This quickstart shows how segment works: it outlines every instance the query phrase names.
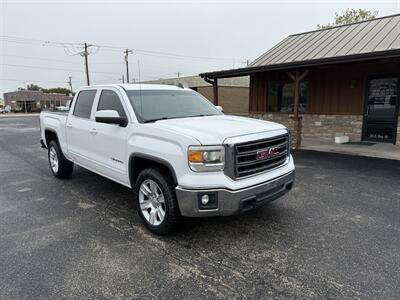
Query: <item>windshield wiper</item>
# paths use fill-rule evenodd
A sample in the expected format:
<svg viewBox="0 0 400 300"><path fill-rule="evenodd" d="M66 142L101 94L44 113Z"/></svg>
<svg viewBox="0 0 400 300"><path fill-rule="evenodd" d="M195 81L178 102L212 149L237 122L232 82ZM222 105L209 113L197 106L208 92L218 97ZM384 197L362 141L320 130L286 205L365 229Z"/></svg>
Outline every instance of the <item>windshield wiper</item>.
<svg viewBox="0 0 400 300"><path fill-rule="evenodd" d="M200 117L208 116L212 116L214 115L201 114L200 115L186 116L169 117L167 117L157 118L144 120L143 123L148 123L155 122L161 120L174 119L183 118Z"/></svg>
<svg viewBox="0 0 400 300"><path fill-rule="evenodd" d="M214 115L204 114L198 114L200 115L187 116L187 118L198 117L212 116Z"/></svg>
<svg viewBox="0 0 400 300"><path fill-rule="evenodd" d="M148 123L155 122L161 120L163 120L172 119L167 117L161 117L163 118L148 119L143 121L143 123Z"/></svg>

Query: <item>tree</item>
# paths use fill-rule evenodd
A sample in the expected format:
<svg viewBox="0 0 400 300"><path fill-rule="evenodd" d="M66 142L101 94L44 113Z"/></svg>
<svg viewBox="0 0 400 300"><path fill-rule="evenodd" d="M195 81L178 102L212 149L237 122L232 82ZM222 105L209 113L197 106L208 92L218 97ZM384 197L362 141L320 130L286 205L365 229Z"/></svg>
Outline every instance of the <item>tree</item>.
<svg viewBox="0 0 400 300"><path fill-rule="evenodd" d="M21 88L23 87L18 88L18 90L25 90L36 91L40 91L43 89L39 86L34 84L28 84L26 88Z"/></svg>
<svg viewBox="0 0 400 300"><path fill-rule="evenodd" d="M346 11L342 12L342 14L335 13L335 21L333 24L329 23L325 25L318 24L318 29L332 28L333 27L341 25L345 25L357 22L375 19L378 13L378 11L372 11L364 9L357 9L359 10L351 9L346 9Z"/></svg>
<svg viewBox="0 0 400 300"><path fill-rule="evenodd" d="M69 96L71 92L69 89L61 87L51 88L49 88L47 89L34 84L28 84L26 88L21 87L17 89L20 91L26 90L33 91L40 91L44 93L53 93L64 94L68 96Z"/></svg>
<svg viewBox="0 0 400 300"><path fill-rule="evenodd" d="M68 96L72 92L69 89L61 87L57 87L55 88L43 89L41 90L45 93L53 93L64 94Z"/></svg>

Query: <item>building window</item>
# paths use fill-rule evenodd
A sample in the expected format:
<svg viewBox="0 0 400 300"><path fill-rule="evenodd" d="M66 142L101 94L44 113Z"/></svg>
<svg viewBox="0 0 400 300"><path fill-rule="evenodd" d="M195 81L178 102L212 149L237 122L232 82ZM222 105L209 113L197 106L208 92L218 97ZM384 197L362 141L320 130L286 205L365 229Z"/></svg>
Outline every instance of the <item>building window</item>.
<svg viewBox="0 0 400 300"><path fill-rule="evenodd" d="M293 113L294 107L294 83L288 83L272 82L268 84L267 99L267 107L266 111L270 112ZM301 82L300 85L299 113L306 113L308 99L307 94L308 86L307 82Z"/></svg>

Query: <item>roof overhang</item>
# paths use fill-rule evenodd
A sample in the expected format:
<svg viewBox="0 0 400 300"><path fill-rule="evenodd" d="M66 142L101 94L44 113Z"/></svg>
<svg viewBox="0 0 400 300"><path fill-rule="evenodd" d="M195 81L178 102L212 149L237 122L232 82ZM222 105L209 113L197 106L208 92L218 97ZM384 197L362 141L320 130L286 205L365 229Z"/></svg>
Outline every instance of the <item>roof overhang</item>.
<svg viewBox="0 0 400 300"><path fill-rule="evenodd" d="M208 72L199 74L200 77L205 78L211 79L216 78L227 78L232 77L247 76L252 74L270 71L285 70L304 68L321 66L326 65L341 64L377 60L395 58L400 58L400 49L394 49L396 50L391 50L351 55L312 60L294 62L270 65L259 66L255 67L250 67L218 71L212 72Z"/></svg>

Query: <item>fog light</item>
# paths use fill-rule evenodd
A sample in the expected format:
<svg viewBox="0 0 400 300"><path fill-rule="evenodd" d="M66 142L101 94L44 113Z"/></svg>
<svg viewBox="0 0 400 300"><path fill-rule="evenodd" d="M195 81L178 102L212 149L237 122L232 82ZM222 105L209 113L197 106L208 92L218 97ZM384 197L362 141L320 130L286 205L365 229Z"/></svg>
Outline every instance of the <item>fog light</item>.
<svg viewBox="0 0 400 300"><path fill-rule="evenodd" d="M207 195L203 195L201 198L201 202L203 205L207 205L209 201L209 196Z"/></svg>

